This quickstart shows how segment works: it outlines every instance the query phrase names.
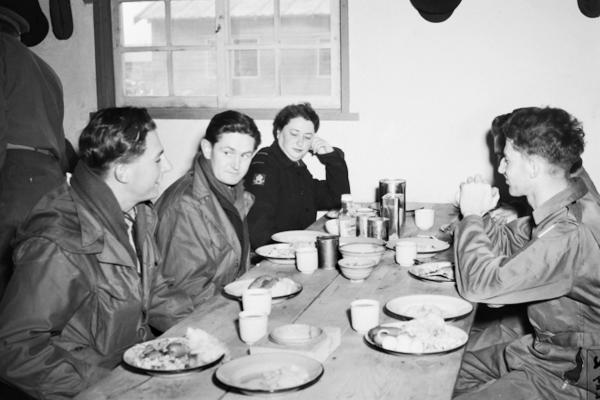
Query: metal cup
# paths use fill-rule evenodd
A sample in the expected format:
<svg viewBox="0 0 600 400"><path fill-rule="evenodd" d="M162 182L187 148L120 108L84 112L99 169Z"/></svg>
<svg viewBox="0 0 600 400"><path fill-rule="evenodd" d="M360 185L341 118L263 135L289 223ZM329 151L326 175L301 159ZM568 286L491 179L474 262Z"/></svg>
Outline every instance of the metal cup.
<svg viewBox="0 0 600 400"><path fill-rule="evenodd" d="M367 229L368 237L380 239L386 241L388 240L388 232L387 228L388 218L378 217L369 217L367 221L368 225Z"/></svg>
<svg viewBox="0 0 600 400"><path fill-rule="evenodd" d="M402 179L381 179L379 182L378 195L378 199L382 211L383 209L383 198L385 195L390 193L395 195L399 201L397 206L399 211L398 221L399 219L398 231L400 231L406 219L406 180Z"/></svg>
<svg viewBox="0 0 600 400"><path fill-rule="evenodd" d="M327 270L333 269L337 266L338 255L339 235L327 235L325 236L318 236L316 240L317 248L318 252L319 268Z"/></svg>

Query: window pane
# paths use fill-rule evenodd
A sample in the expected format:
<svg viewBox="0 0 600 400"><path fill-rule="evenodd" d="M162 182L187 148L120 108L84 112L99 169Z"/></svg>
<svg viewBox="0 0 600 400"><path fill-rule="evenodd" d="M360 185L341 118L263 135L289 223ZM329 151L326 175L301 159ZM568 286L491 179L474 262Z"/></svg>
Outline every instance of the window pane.
<svg viewBox="0 0 600 400"><path fill-rule="evenodd" d="M281 16L280 20L281 38L282 42L288 44L304 44L329 43L331 27L330 26L330 0L281 0L280 12Z"/></svg>
<svg viewBox="0 0 600 400"><path fill-rule="evenodd" d="M233 75L231 84L232 95L247 96L272 96L276 94L274 59L274 51L270 50L238 50L230 52L231 71L235 71L238 64L240 72L251 74L254 65L256 74L247 76L239 75Z"/></svg>
<svg viewBox="0 0 600 400"><path fill-rule="evenodd" d="M122 44L125 46L140 46L163 45L166 43L165 38L165 9L163 1L144 1L146 2L121 3L120 9L122 20Z"/></svg>
<svg viewBox="0 0 600 400"><path fill-rule="evenodd" d="M196 45L203 44L205 45L214 44L215 34L215 0L171 0L171 26L172 32L171 36L172 44L177 45Z"/></svg>
<svg viewBox="0 0 600 400"><path fill-rule="evenodd" d="M237 39L255 38L259 43L270 43L274 42L274 5L273 0L230 0L230 43L232 43Z"/></svg>
<svg viewBox="0 0 600 400"><path fill-rule="evenodd" d="M331 76L331 49L319 49L318 73L319 76Z"/></svg>
<svg viewBox="0 0 600 400"><path fill-rule="evenodd" d="M123 92L125 96L164 96L168 95L168 89L166 53L162 52L131 52L123 54L122 58L123 62L123 75L124 81Z"/></svg>
<svg viewBox="0 0 600 400"><path fill-rule="evenodd" d="M217 94L216 63L216 59L214 51L175 51L173 54L173 72L174 94L177 96L205 96Z"/></svg>
<svg viewBox="0 0 600 400"><path fill-rule="evenodd" d="M281 51L281 95L330 95L330 76L319 76L319 68L320 64L318 59L319 49L291 49Z"/></svg>

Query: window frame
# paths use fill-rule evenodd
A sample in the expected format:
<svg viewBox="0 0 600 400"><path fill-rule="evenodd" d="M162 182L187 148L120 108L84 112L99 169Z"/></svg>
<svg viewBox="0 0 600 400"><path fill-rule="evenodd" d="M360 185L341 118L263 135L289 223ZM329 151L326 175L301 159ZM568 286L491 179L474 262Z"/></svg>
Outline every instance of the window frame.
<svg viewBox="0 0 600 400"><path fill-rule="evenodd" d="M96 66L97 102L98 108L114 107L116 102L114 57L113 50L112 2L100 0L84 0L93 2L93 13ZM349 53L348 0L340 0L340 90L341 94L340 103L340 108L320 108L316 110L322 120L358 120L358 113L350 113L349 106L350 99L349 80ZM146 107L154 119L209 119L215 114L223 110L218 108L200 107ZM257 119L273 119L279 109L269 108L238 108L238 110L246 113Z"/></svg>

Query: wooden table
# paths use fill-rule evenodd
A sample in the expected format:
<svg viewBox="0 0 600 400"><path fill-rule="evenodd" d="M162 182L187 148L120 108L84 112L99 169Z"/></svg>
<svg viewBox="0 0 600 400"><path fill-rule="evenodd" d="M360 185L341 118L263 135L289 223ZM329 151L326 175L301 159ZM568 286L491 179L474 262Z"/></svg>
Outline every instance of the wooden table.
<svg viewBox="0 0 600 400"><path fill-rule="evenodd" d="M318 270L311 275L302 274L288 265L278 265L264 261L247 273L245 279L267 273L290 277L303 285L303 291L296 297L274 305L269 320L269 329L285 324L295 322L321 326L336 326L342 328L341 344L324 363L325 373L318 382L304 390L277 396L292 399L450 399L464 349L441 355L415 356L396 356L377 351L367 346L362 336L351 329L349 319L349 305L352 300L360 298L378 299L382 306L389 300L397 296L426 293L458 296L454 285L422 281L412 278L405 269L395 264L393 251L388 249L381 264L364 283L352 283L334 270ZM247 396L222 390L213 381L214 372L218 366L196 373L177 378L154 377L130 372L120 366L113 371L109 377L80 394L76 399L158 399L241 399ZM218 295L196 312L165 333L165 336L182 336L188 326L201 328L223 340L229 347L233 359L247 354L248 348L238 337L236 322L241 303ZM429 204L436 209L436 226L427 232L418 232L412 215L408 215L402 236L413 236L417 234L439 234L438 228L456 217L456 210L448 204ZM469 332L474 312L465 318L451 323ZM451 249L436 255L436 259L451 259ZM381 310L381 323L394 321ZM320 219L310 229L316 229L324 227Z"/></svg>

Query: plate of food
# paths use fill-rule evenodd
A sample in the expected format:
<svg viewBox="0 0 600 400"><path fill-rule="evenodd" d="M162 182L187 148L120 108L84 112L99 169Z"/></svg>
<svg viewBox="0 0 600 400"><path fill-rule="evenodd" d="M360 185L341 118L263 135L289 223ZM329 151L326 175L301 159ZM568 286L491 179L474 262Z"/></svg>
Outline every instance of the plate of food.
<svg viewBox="0 0 600 400"><path fill-rule="evenodd" d="M270 340L276 343L287 346L300 346L314 343L323 337L323 330L318 327L305 324L285 324L273 329L269 336Z"/></svg>
<svg viewBox="0 0 600 400"><path fill-rule="evenodd" d="M188 328L184 337L170 337L160 338L134 345L123 353L123 360L127 367L136 371L152 375L168 376L186 374L206 369L218 363L228 350L221 341L201 329Z"/></svg>
<svg viewBox="0 0 600 400"><path fill-rule="evenodd" d="M398 297L386 302L385 309L395 317L403 319L410 319L423 317L432 314L439 316L446 320L459 319L469 314L473 309L472 304L461 298L442 295L411 295Z"/></svg>
<svg viewBox="0 0 600 400"><path fill-rule="evenodd" d="M454 351L464 346L468 339L467 333L460 328L447 324L440 316L430 315L408 321L391 323L380 325L369 330L365 335L365 341L371 346L386 353L399 355L408 354L418 355L441 354Z"/></svg>
<svg viewBox="0 0 600 400"><path fill-rule="evenodd" d="M322 236L326 234L322 231L302 230L293 230L289 231L285 231L276 233L271 236L271 239L276 242L286 243L301 244L313 244L318 236Z"/></svg>
<svg viewBox="0 0 600 400"><path fill-rule="evenodd" d="M449 261L438 261L436 262L430 262L414 265L408 271L412 276L418 279L435 282L455 282L455 279L453 263Z"/></svg>
<svg viewBox="0 0 600 400"><path fill-rule="evenodd" d="M295 264L295 246L290 243L279 243L277 244L271 244L262 246L256 249L256 254L265 258L270 261L274 263L283 264Z"/></svg>
<svg viewBox="0 0 600 400"><path fill-rule="evenodd" d="M388 241L387 246L390 249L394 250L397 242L402 241L411 241L417 243L417 252L422 254L426 254L440 252L445 250L450 247L450 243L441 240L435 237L431 236L417 236L413 237L407 237Z"/></svg>
<svg viewBox="0 0 600 400"><path fill-rule="evenodd" d="M262 275L253 279L246 279L232 282L224 287L224 292L231 297L241 299L244 290L251 288L265 288L270 289L273 301L286 299L296 296L301 292L303 288L301 284L286 277L278 277L270 275Z"/></svg>
<svg viewBox="0 0 600 400"><path fill-rule="evenodd" d="M215 377L219 383L227 389L251 395L258 394L271 394L298 391L312 385L320 379L324 372L324 367L320 362L312 358L299 354L283 352L276 352L272 353L259 353L238 358L224 364L217 369Z"/></svg>

